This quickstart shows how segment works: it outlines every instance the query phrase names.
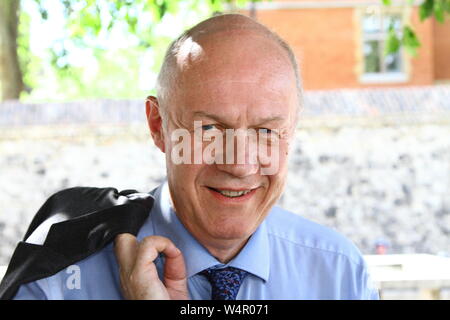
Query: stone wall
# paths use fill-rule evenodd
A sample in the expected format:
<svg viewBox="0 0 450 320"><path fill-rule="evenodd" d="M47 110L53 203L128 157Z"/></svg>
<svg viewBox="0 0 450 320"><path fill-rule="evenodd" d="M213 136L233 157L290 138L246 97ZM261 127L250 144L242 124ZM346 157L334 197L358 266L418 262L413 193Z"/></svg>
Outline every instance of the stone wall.
<svg viewBox="0 0 450 320"><path fill-rule="evenodd" d="M298 129L290 160L289 176L285 192L279 204L289 210L340 231L354 241L364 254L374 253L375 242L381 238L389 242L389 253L413 253L450 254L450 115L441 109L438 98L438 104L429 104L425 112L408 111L402 114L388 108L367 107L366 110L379 110L375 113L353 115L349 112L320 114L316 109L306 109ZM3 112L0 106L0 265L7 264L16 244L23 236L28 225L36 211L51 194L64 188L78 186L114 187L120 190L133 188L143 192L149 191L163 181L165 174L165 157L152 143L144 121L133 121L129 113L124 114L126 121L96 123L68 121L64 125L46 122L36 117L24 127L10 119L17 119L13 111ZM309 106L322 101L334 101L324 93L316 93L316 96L308 96ZM360 93L333 93L333 95L353 101ZM434 101L431 92L427 101ZM38 125L39 120L46 125Z"/></svg>
<svg viewBox="0 0 450 320"><path fill-rule="evenodd" d="M422 125L413 126L378 126L368 127L354 126L317 128L313 126L298 130L293 152L290 159L290 170L285 193L280 200L280 205L305 217L332 227L345 234L357 244L364 253L373 253L375 241L381 237L390 242L390 253L450 253L450 125ZM6 264L16 243L23 235L33 215L49 195L63 188L79 186L115 187L119 189L134 188L144 192L152 189L164 180L165 164L163 154L153 145L144 125L135 126L91 127L85 128L69 127L16 129L13 133L9 130L9 139L0 139L0 256L0 264Z"/></svg>

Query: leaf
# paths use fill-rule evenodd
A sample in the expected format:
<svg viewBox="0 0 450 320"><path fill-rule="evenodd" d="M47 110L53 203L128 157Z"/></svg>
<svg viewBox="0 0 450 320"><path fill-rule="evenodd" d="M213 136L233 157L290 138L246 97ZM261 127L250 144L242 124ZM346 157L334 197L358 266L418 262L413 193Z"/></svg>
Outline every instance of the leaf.
<svg viewBox="0 0 450 320"><path fill-rule="evenodd" d="M448 0L444 2L444 11L448 13L450 13L450 0Z"/></svg>
<svg viewBox="0 0 450 320"><path fill-rule="evenodd" d="M417 50L421 45L421 44L416 34L412 28L406 25L403 29L403 34L402 41L401 41L405 49L410 55L415 56L417 55Z"/></svg>
<svg viewBox="0 0 450 320"><path fill-rule="evenodd" d="M392 4L392 0L382 0L383 4L383 5L388 6L390 6Z"/></svg>
<svg viewBox="0 0 450 320"><path fill-rule="evenodd" d="M443 0L435 0L433 10L434 8L434 15L437 21L441 23L444 23L445 19L444 16L445 12L444 9L444 4L445 4Z"/></svg>
<svg viewBox="0 0 450 320"><path fill-rule="evenodd" d="M398 52L399 49L401 44L399 37L397 35L393 26L390 26L385 44L385 55L393 54L394 53Z"/></svg>
<svg viewBox="0 0 450 320"><path fill-rule="evenodd" d="M41 16L43 20L47 20L48 18L48 11L42 8L39 8L39 11Z"/></svg>
<svg viewBox="0 0 450 320"><path fill-rule="evenodd" d="M222 7L222 2L218 0L210 0L210 7L213 12L221 12L223 8ZM223 2L232 2L229 0L225 1Z"/></svg>
<svg viewBox="0 0 450 320"><path fill-rule="evenodd" d="M420 5L419 10L419 12L420 20L423 21L427 18L431 16L433 13L434 4L434 0L426 0Z"/></svg>
<svg viewBox="0 0 450 320"><path fill-rule="evenodd" d="M179 10L179 5L180 5L179 1L169 0L165 0L166 8L166 13L176 14L180 9Z"/></svg>
<svg viewBox="0 0 450 320"><path fill-rule="evenodd" d="M137 25L138 21L137 17L129 15L129 12L127 12L126 17L126 21L129 27L129 31L133 34L136 34L137 29Z"/></svg>
<svg viewBox="0 0 450 320"><path fill-rule="evenodd" d="M64 12L66 17L69 17L73 12L72 4L70 0L63 0L61 1L62 3L64 8Z"/></svg>
<svg viewBox="0 0 450 320"><path fill-rule="evenodd" d="M47 20L48 18L48 12L44 7L42 4L42 0L35 0L36 4L37 4L40 15L43 20Z"/></svg>

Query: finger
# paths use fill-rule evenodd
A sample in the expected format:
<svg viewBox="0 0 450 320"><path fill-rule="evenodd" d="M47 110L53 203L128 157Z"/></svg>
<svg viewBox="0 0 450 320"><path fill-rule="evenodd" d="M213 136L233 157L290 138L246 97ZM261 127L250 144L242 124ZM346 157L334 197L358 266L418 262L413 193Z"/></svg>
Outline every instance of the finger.
<svg viewBox="0 0 450 320"><path fill-rule="evenodd" d="M150 236L143 239L139 246L137 254L135 268L139 270L148 270L149 268L153 268L153 261L158 257L159 253L163 253L169 256L177 255L177 250L173 243L167 238L159 236Z"/></svg>
<svg viewBox="0 0 450 320"><path fill-rule="evenodd" d="M164 283L172 299L182 300L189 299L189 296L187 288L187 278L185 265L183 256L180 250L176 249L174 253L166 256L166 260L164 268Z"/></svg>
<svg viewBox="0 0 450 320"><path fill-rule="evenodd" d="M140 265L144 268L151 274L157 276L156 268L153 262L160 252L165 255L164 274L164 284L170 295L173 299L187 299L188 297L187 287L186 270L183 256L180 250L167 238L156 236L145 238L145 242L141 243L142 254L147 254L147 261L151 260L152 262L145 265L146 266ZM138 261L142 256L144 260L145 258L138 253ZM136 268L137 270L138 263L136 263ZM145 261L141 262L145 264Z"/></svg>
<svg viewBox="0 0 450 320"><path fill-rule="evenodd" d="M134 266L138 249L138 242L135 236L128 233L120 234L115 238L115 244L114 248L115 254L121 270L123 272L126 274L130 274Z"/></svg>
<svg viewBox="0 0 450 320"><path fill-rule="evenodd" d="M176 248L174 244L170 245L164 253L166 258L165 260L164 275L165 281L177 281L186 279L186 270L185 265L184 258L180 250Z"/></svg>

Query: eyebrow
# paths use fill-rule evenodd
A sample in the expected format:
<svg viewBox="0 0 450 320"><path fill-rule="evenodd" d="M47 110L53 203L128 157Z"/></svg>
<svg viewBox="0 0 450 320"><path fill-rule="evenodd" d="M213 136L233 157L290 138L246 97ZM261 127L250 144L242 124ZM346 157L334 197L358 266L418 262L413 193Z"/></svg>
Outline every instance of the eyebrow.
<svg viewBox="0 0 450 320"><path fill-rule="evenodd" d="M197 117L202 117L209 118L217 122L225 125L228 127L232 127L232 125L228 124L224 121L219 116L202 111L195 111L194 113L194 117L199 116ZM281 116L278 115L265 118L259 119L257 126L265 124L270 122L283 121L285 120L285 118Z"/></svg>

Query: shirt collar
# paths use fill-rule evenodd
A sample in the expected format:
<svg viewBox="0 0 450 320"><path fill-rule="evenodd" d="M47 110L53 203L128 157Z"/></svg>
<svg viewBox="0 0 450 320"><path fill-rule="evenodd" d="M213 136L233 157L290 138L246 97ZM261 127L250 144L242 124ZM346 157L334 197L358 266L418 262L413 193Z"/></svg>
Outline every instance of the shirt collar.
<svg viewBox="0 0 450 320"><path fill-rule="evenodd" d="M242 269L259 277L265 281L268 279L270 268L269 244L265 221L263 221L247 242L238 255L227 264L223 264L210 254L207 249L196 240L184 226L178 218L171 205L169 187L167 181L159 186L155 193L155 202L150 215L153 226L154 234L164 236L172 240L177 247L182 251L185 260L187 275L189 278L205 269L215 266L231 266Z"/></svg>

